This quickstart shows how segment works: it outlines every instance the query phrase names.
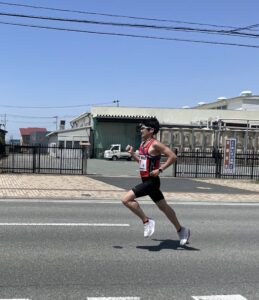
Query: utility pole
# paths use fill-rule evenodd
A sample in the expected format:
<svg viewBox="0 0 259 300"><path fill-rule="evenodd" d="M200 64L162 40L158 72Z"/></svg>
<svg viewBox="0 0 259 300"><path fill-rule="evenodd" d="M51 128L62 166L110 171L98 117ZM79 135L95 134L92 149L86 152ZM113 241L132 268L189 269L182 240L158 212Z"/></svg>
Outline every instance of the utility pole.
<svg viewBox="0 0 259 300"><path fill-rule="evenodd" d="M6 114L2 115L1 114L1 118L0 122L1 120L0 129L2 125L5 131L6 127Z"/></svg>
<svg viewBox="0 0 259 300"><path fill-rule="evenodd" d="M119 107L119 102L121 101L117 100L114 100L113 103L117 103L117 107Z"/></svg>
<svg viewBox="0 0 259 300"><path fill-rule="evenodd" d="M4 127L6 130L6 121L7 123L6 118L6 114L4 114Z"/></svg>
<svg viewBox="0 0 259 300"><path fill-rule="evenodd" d="M56 125L56 132L58 129L58 116L56 116L52 117L55 118L54 124L55 122Z"/></svg>

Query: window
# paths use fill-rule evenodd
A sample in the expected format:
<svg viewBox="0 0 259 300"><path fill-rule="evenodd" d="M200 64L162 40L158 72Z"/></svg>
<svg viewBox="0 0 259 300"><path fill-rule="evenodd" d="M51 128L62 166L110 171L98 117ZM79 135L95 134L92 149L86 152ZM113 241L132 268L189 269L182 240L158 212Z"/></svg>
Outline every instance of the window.
<svg viewBox="0 0 259 300"><path fill-rule="evenodd" d="M180 133L178 132L173 132L173 142L174 146L180 146Z"/></svg>
<svg viewBox="0 0 259 300"><path fill-rule="evenodd" d="M74 141L73 147L75 148L79 148L80 146L80 142L78 141Z"/></svg>
<svg viewBox="0 0 259 300"><path fill-rule="evenodd" d="M113 150L118 151L119 151L119 146L113 146L111 150L115 151Z"/></svg>
<svg viewBox="0 0 259 300"><path fill-rule="evenodd" d="M64 148L64 141L59 141L59 148Z"/></svg>
<svg viewBox="0 0 259 300"><path fill-rule="evenodd" d="M170 132L168 131L163 131L162 134L162 142L165 144L169 144L170 142Z"/></svg>
<svg viewBox="0 0 259 300"><path fill-rule="evenodd" d="M66 141L66 148L72 148L72 141Z"/></svg>

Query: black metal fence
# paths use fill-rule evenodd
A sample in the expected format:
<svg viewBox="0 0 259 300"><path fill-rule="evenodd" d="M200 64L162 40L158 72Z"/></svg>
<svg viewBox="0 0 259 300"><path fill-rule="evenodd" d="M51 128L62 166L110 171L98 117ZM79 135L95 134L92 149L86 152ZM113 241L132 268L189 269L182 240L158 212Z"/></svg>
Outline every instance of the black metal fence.
<svg viewBox="0 0 259 300"><path fill-rule="evenodd" d="M6 145L1 148L0 157L0 173L33 173L56 174L86 174L87 164L87 154L85 148L70 148L72 149L43 146L28 146L10 145Z"/></svg>
<svg viewBox="0 0 259 300"><path fill-rule="evenodd" d="M208 177L217 178L224 178L255 179L259 179L259 154L251 151L249 152L235 153L235 167L232 172L224 167L224 153L221 151L214 152L210 151L209 152L199 151L190 151L186 152L177 153L178 159L174 167L174 177L179 177L210 178Z"/></svg>
<svg viewBox="0 0 259 300"><path fill-rule="evenodd" d="M76 175L87 174L87 148L64 148L41 146L31 146L5 145L0 148L0 173L31 173L54 174L74 174ZM233 172L229 172L224 166L224 155L222 151L206 151L187 151L177 153L178 159L176 163L173 167L173 176L178 177L207 178L224 178L255 179L259 179L259 154L251 151L249 152L236 153L235 158L235 167Z"/></svg>

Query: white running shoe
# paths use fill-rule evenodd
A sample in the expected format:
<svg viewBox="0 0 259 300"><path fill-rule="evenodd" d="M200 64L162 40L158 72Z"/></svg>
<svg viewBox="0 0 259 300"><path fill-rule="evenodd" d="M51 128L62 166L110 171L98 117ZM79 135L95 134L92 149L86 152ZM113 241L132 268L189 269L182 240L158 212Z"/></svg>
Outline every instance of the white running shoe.
<svg viewBox="0 0 259 300"><path fill-rule="evenodd" d="M183 246L189 243L190 233L190 229L183 227L182 227L180 232L178 232L179 239L180 241L180 245Z"/></svg>
<svg viewBox="0 0 259 300"><path fill-rule="evenodd" d="M154 220L149 218L147 223L144 224L144 236L145 238L150 237L151 237L155 230L155 222Z"/></svg>

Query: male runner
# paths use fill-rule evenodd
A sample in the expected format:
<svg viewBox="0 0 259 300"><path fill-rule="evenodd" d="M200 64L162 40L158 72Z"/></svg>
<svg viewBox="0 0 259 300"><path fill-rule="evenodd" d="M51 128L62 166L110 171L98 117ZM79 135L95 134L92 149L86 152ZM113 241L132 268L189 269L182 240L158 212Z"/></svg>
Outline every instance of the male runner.
<svg viewBox="0 0 259 300"><path fill-rule="evenodd" d="M140 174L142 181L142 183L136 186L125 194L122 200L123 204L126 206L143 221L144 227L144 237L149 237L154 233L155 227L155 221L152 219L147 217L136 200L136 198L148 195L155 203L158 207L166 216L176 228L180 241L180 245L183 246L189 242L190 233L189 229L181 226L174 211L167 203L160 189L160 181L159 174L162 172L176 161L177 157L169 148L154 138L154 135L158 133L159 129L159 123L157 119L153 118L143 122L140 129L141 131L142 142L139 149L139 157L134 151L132 146L127 146L127 150L139 164ZM161 154L163 154L168 158L164 164L160 165Z"/></svg>

